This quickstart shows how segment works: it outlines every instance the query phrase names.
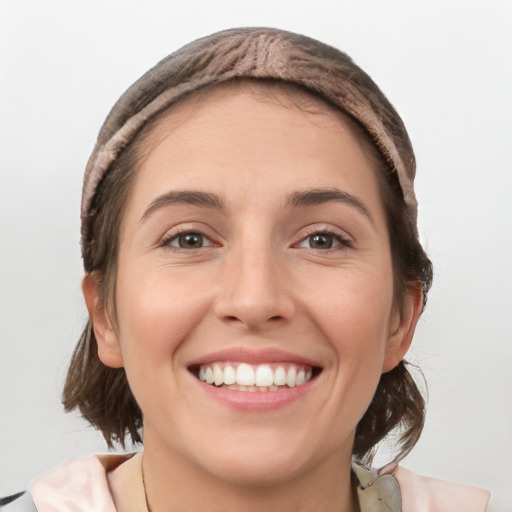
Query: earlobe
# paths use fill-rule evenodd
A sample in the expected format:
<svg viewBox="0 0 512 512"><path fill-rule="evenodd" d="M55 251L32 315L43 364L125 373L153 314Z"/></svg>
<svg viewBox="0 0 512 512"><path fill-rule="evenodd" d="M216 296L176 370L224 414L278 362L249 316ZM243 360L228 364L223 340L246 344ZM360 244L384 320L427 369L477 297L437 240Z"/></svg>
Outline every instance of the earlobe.
<svg viewBox="0 0 512 512"><path fill-rule="evenodd" d="M82 290L94 332L98 347L98 355L101 361L107 366L114 368L118 368L123 366L123 361L117 334L106 310L103 306L100 297L100 281L101 277L98 273L94 272L85 274L82 280Z"/></svg>
<svg viewBox="0 0 512 512"><path fill-rule="evenodd" d="M382 369L383 373L390 371L400 363L404 358L412 342L416 326L422 311L423 301L423 295L421 285L416 286L411 286L407 291L403 306L403 310L398 321L398 325L394 327L389 337Z"/></svg>

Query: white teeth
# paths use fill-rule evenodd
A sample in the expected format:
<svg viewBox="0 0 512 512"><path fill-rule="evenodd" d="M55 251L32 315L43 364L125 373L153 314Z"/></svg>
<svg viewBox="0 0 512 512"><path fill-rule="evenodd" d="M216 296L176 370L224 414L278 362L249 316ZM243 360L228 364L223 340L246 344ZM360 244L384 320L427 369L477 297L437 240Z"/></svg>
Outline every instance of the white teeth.
<svg viewBox="0 0 512 512"><path fill-rule="evenodd" d="M288 364L278 366L273 370L270 364L252 365L245 363L220 363L222 362L200 366L197 375L200 380L209 384L237 391L261 392L276 391L280 388L286 387L291 388L303 385L312 379L312 368L286 363Z"/></svg>
<svg viewBox="0 0 512 512"><path fill-rule="evenodd" d="M223 377L223 372L217 364L214 364L213 369L214 378L214 382L216 386L220 386L224 382Z"/></svg>
<svg viewBox="0 0 512 512"><path fill-rule="evenodd" d="M273 384L274 376L272 369L267 365L261 365L257 367L255 375L255 384L258 386L269 386Z"/></svg>
<svg viewBox="0 0 512 512"><path fill-rule="evenodd" d="M284 368L285 367L279 366L275 371L273 381L274 385L278 386L282 386L286 384L286 372Z"/></svg>
<svg viewBox="0 0 512 512"><path fill-rule="evenodd" d="M255 382L255 374L253 368L249 365L245 363L241 363L238 367L236 373L236 380L239 385L254 386Z"/></svg>
<svg viewBox="0 0 512 512"><path fill-rule="evenodd" d="M295 387L296 385L296 371L295 367L291 366L288 371L287 373L286 382L289 387Z"/></svg>
<svg viewBox="0 0 512 512"><path fill-rule="evenodd" d="M224 381L224 384L229 385L235 384L237 382L236 377L236 372L234 368L230 366L226 366L224 369L223 377Z"/></svg>

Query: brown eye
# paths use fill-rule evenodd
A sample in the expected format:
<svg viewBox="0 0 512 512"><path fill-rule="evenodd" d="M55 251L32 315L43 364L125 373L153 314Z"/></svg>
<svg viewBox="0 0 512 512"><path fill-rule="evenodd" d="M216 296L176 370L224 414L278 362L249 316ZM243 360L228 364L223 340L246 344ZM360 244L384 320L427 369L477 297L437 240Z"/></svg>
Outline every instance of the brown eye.
<svg viewBox="0 0 512 512"><path fill-rule="evenodd" d="M319 234L312 235L308 237L309 243L309 247L313 249L327 249L332 248L334 240L334 236L326 233L317 233Z"/></svg>
<svg viewBox="0 0 512 512"><path fill-rule="evenodd" d="M320 231L305 237L296 247L317 250L342 249L352 247L351 241L338 234L327 231Z"/></svg>
<svg viewBox="0 0 512 512"><path fill-rule="evenodd" d="M182 248L198 248L203 246L203 236L197 233L187 233L179 236L178 239L179 246Z"/></svg>
<svg viewBox="0 0 512 512"><path fill-rule="evenodd" d="M167 244L173 247L184 249L194 249L201 248L207 245L207 240L205 236L199 233L195 232L185 232L187 233L182 233L175 236L170 239Z"/></svg>

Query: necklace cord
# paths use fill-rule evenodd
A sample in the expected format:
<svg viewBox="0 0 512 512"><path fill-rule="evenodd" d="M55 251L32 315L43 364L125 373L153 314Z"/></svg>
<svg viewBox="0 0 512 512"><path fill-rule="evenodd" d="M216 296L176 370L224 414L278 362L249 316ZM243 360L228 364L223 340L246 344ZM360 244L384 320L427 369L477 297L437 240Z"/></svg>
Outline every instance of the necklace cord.
<svg viewBox="0 0 512 512"><path fill-rule="evenodd" d="M143 488L144 492L145 504L146 504L147 512L152 512L152 511L149 504L148 495L147 491L145 478L144 471L143 459L142 458L141 465L141 472Z"/></svg>

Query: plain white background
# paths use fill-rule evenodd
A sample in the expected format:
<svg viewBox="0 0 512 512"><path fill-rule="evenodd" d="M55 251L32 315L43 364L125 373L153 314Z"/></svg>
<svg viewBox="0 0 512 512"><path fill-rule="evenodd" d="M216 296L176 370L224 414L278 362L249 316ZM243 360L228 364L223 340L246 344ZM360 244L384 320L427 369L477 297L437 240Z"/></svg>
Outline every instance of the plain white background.
<svg viewBox="0 0 512 512"><path fill-rule="evenodd" d="M422 367L429 385L429 411L424 435L404 465L420 473L470 483L490 489L495 494L493 510L512 511L512 376L511 286L512 282L512 170L511 166L512 78L512 0L461 1L353 2L316 0L145 2L40 1L0 0L0 495L23 489L31 477L67 458L107 450L99 435L76 416L63 414L59 399L68 359L87 317L80 293L79 208L82 173L102 121L119 94L155 62L192 39L228 27L246 25L276 26L310 35L346 51L374 78L397 108L407 126L417 154L421 238L435 265L435 281L427 309L420 323L410 358Z"/></svg>

